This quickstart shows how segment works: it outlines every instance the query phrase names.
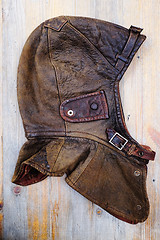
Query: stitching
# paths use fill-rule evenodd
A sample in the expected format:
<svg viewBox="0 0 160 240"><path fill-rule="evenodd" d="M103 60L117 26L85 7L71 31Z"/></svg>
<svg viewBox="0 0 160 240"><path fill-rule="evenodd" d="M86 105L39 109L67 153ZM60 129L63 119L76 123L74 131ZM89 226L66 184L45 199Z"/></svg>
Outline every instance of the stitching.
<svg viewBox="0 0 160 240"><path fill-rule="evenodd" d="M89 121L101 119L106 119L106 117L104 113L103 115L101 115L93 117L87 117L81 118L77 119L79 118L73 119L71 119L67 117L64 115L63 114L63 118L71 122L81 122L89 120L87 121Z"/></svg>
<svg viewBox="0 0 160 240"><path fill-rule="evenodd" d="M96 142L108 147L109 148L118 152L119 153L121 153L121 155L125 156L125 153L117 149L107 142L103 140L105 139L100 138L97 136L93 134L89 133L87 133L87 135L95 137L97 140L90 139L89 137L80 137L82 136L77 137L68 135L62 136L46 136L48 137L43 136L43 138L45 138L54 139L58 137L58 138L62 138L60 137L65 138L63 137L68 138L76 138L76 139L80 138L87 139L92 141L96 141ZM69 131L66 133L72 133L85 134L84 132L76 131ZM131 155L130 157L129 155L130 159L134 160ZM103 143L98 141L99 140L103 141ZM138 165L138 162L137 161L133 161L136 162ZM45 131L44 133L46 133Z"/></svg>
<svg viewBox="0 0 160 240"><path fill-rule="evenodd" d="M98 92L86 94L82 96L77 96L79 97L72 98L68 100L65 100L62 104L62 106L65 102L69 102L74 101L78 99L88 98L87 97L89 96L100 95L100 91Z"/></svg>
<svg viewBox="0 0 160 240"><path fill-rule="evenodd" d="M52 58L50 50L51 49L50 46L49 31L47 35L48 37L47 41L48 39L48 48L49 58L52 66L55 72L56 85L57 85L58 96L60 104L61 104L62 101L61 100L60 93L58 85L58 80L57 71L55 66L52 60ZM65 135L66 133L66 125L64 120Z"/></svg>
<svg viewBox="0 0 160 240"><path fill-rule="evenodd" d="M70 121L71 122L80 122L90 120L88 121L100 119L104 119L108 118L108 106L106 101L105 101L106 99L104 95L104 93L101 89L101 91L95 93L91 93L81 96L76 97L68 100L66 100L61 104L60 109L60 113L62 117L66 120ZM66 103L68 103L73 102L77 100L87 98L91 96L99 96L100 100L102 104L103 110L104 113L101 115L96 116L92 117L87 117L77 118L71 119L66 116L63 111L63 109Z"/></svg>
<svg viewBox="0 0 160 240"><path fill-rule="evenodd" d="M94 200L95 204L100 205L98 204L102 204L102 206L106 207L106 205L100 201L97 201L94 197L90 197L87 193L81 190L80 187L76 186L74 182L72 182L72 180L68 177L67 176L66 183L68 180L68 184L69 182L76 191L76 187L77 188L82 192L80 193L85 195L83 196L86 196L90 201ZM113 210L117 213L119 213L124 214L124 213L120 211L115 209L116 208L110 207L108 205L107 209L109 209ZM132 221L129 217L128 220L131 220ZM143 222L143 219L147 219L145 218L142 219ZM93 200L90 200L91 199Z"/></svg>
<svg viewBox="0 0 160 240"><path fill-rule="evenodd" d="M67 20L66 20L63 22L62 23L59 27L60 28L58 28L51 26L50 26L46 24L43 26L57 31L60 31L63 26L69 21Z"/></svg>
<svg viewBox="0 0 160 240"><path fill-rule="evenodd" d="M64 131L60 131L54 130L55 131L51 130L47 130L47 131L42 130L38 130L38 132L62 132ZM37 130L30 130L29 133L32 132L33 133L37 133ZM28 132L27 131L27 133L28 133Z"/></svg>
<svg viewBox="0 0 160 240"><path fill-rule="evenodd" d="M96 156L97 155L99 151L98 150L98 146L97 149L95 150L97 150L93 157L92 157L88 163L85 167L79 174L74 182L74 185L82 175L88 166ZM99 142L98 145L99 147Z"/></svg>
<svg viewBox="0 0 160 240"><path fill-rule="evenodd" d="M106 96L104 95L104 91L102 94L100 91L100 97L102 104L104 112L105 115L107 115L105 116L109 118L108 110L108 106Z"/></svg>
<svg viewBox="0 0 160 240"><path fill-rule="evenodd" d="M63 141L59 151L57 155L56 159L52 168L56 166L55 165L57 161L61 151L66 139L63 139Z"/></svg>

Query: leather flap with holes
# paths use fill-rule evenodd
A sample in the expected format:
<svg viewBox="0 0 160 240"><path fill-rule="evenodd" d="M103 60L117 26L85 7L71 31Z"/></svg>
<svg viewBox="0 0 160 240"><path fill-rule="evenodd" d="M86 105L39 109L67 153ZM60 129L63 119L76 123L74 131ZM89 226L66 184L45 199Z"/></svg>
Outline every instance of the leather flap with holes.
<svg viewBox="0 0 160 240"><path fill-rule="evenodd" d="M69 99L63 102L60 107L60 114L62 118L66 121L71 122L85 122L109 118L108 111L107 99L103 90L100 91L84 95Z"/></svg>

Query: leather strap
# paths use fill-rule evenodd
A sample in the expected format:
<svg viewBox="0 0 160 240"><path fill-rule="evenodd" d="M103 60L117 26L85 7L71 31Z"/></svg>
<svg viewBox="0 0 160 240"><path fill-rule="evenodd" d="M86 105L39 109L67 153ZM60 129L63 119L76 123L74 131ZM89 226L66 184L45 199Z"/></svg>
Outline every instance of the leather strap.
<svg viewBox="0 0 160 240"><path fill-rule="evenodd" d="M140 34L143 29L132 26L131 26L129 30L129 37L125 46L120 55L119 54L116 56L117 60L115 67L117 69L120 71L121 71L127 62L128 61L128 57L129 57L133 49L138 38Z"/></svg>
<svg viewBox="0 0 160 240"><path fill-rule="evenodd" d="M116 147L118 149L126 153L128 154L126 155L130 155L141 158L141 159L150 160L154 160L155 156L155 152L150 149L150 147L143 145L137 145L134 143L133 143L124 137L113 129L106 129L106 132L108 137L109 143Z"/></svg>
<svg viewBox="0 0 160 240"><path fill-rule="evenodd" d="M100 91L87 94L72 98L68 99L63 102L62 103L60 107L60 114L62 118L66 121L71 122L86 122L109 118L108 108L107 99L104 91L100 89Z"/></svg>

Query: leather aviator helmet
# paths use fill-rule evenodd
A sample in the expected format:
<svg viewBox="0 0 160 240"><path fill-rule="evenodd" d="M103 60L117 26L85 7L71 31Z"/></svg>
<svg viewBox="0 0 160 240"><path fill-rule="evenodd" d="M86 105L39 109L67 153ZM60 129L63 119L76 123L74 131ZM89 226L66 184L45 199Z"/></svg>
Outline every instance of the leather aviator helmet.
<svg viewBox="0 0 160 240"><path fill-rule="evenodd" d="M132 138L126 127L119 92L119 82L137 51L145 39L145 35L141 35L142 29L131 26L129 30L125 28L115 24L95 19L80 17L62 16L45 21L33 31L26 42L21 55L18 70L18 102L27 140L21 149L12 182L24 186L38 182L49 176L61 176L66 174L66 182L74 189L91 201L120 219L133 224L144 221L147 217L149 212L149 203L146 191L146 186L147 162L154 159L155 153L148 147L140 144Z"/></svg>

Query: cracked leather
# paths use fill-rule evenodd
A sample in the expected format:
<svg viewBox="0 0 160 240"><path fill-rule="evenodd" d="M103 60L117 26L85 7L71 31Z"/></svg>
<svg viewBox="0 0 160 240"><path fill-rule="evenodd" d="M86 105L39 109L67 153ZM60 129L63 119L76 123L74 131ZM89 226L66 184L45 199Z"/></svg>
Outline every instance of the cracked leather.
<svg viewBox="0 0 160 240"><path fill-rule="evenodd" d="M18 70L18 102L27 140L20 151L12 182L24 186L38 182L49 176L62 176L66 173L66 182L74 189L91 201L121 220L134 224L145 220L149 213L149 203L146 190L147 162L154 159L155 153L148 147L140 144L132 138L127 129L124 118L119 91L119 82L137 51L145 39L145 36L141 34L142 29L131 26L130 29L108 22L90 18L62 16L45 21L33 31L26 42L21 55Z"/></svg>

